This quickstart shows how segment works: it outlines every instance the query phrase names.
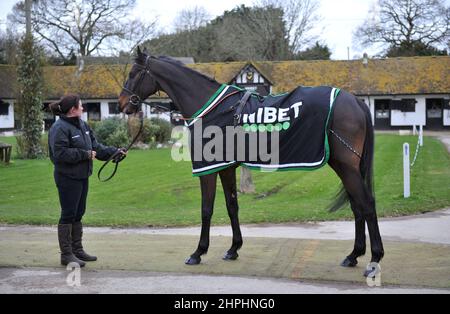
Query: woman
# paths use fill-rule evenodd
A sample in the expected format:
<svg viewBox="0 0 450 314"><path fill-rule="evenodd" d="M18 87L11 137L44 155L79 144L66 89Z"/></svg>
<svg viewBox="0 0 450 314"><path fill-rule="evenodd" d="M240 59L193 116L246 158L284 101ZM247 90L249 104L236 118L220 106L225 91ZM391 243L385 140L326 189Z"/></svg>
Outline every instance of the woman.
<svg viewBox="0 0 450 314"><path fill-rule="evenodd" d="M61 207L61 214L58 226L58 237L61 254L61 264L66 265L72 262L78 263L81 267L85 266L85 261L96 261L97 257L89 255L83 250L82 239L83 232L81 220L85 212L88 189L88 179L92 172L94 159L106 160L113 154L118 151L122 154L126 154L125 150L112 147L107 147L97 142L92 131L86 122L80 119L84 110L79 95L72 94L63 97L58 101L50 104L50 108L54 114L61 116L53 125L49 132L49 148L50 158L54 165L54 178L58 190Z"/></svg>

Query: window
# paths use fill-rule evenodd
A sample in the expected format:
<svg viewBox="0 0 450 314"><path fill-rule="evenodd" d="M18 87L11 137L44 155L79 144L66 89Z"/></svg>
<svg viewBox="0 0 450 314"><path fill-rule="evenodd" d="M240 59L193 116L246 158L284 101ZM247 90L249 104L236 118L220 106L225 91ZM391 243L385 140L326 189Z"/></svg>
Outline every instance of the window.
<svg viewBox="0 0 450 314"><path fill-rule="evenodd" d="M55 120L55 116L54 115L49 108L50 103L43 103L42 108L44 113L43 116L44 116L44 120Z"/></svg>
<svg viewBox="0 0 450 314"><path fill-rule="evenodd" d="M378 99L376 100L375 101L375 118L378 119L389 119L390 115L390 104L391 100L387 99Z"/></svg>
<svg viewBox="0 0 450 314"><path fill-rule="evenodd" d="M442 118L444 103L443 99L427 99L426 102L427 117L430 118Z"/></svg>
<svg viewBox="0 0 450 314"><path fill-rule="evenodd" d="M88 120L92 120L97 121L101 120L100 109L100 103L86 103L85 107L84 105L83 107L86 109L88 117Z"/></svg>
<svg viewBox="0 0 450 314"><path fill-rule="evenodd" d="M120 114L120 111L118 102L109 102L108 104L109 110L109 114Z"/></svg>
<svg viewBox="0 0 450 314"><path fill-rule="evenodd" d="M443 109L446 110L450 110L450 99L444 99L443 102Z"/></svg>
<svg viewBox="0 0 450 314"><path fill-rule="evenodd" d="M5 102L4 103L1 99L0 101L0 115L8 115L9 113L9 103Z"/></svg>
<svg viewBox="0 0 450 314"><path fill-rule="evenodd" d="M415 104L418 102L414 99L403 99L399 100L390 100L389 107L392 110L399 110L403 112L415 112Z"/></svg>

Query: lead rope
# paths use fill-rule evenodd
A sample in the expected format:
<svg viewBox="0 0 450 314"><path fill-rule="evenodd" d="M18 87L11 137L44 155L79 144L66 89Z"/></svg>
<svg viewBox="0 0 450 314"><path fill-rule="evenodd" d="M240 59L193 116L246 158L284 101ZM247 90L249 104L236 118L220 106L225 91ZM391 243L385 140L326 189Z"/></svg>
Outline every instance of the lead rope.
<svg viewBox="0 0 450 314"><path fill-rule="evenodd" d="M109 181L116 173L120 162L124 159L125 159L126 155L122 154L118 151L117 151L106 160L99 170L97 175L99 180L103 182ZM138 133L136 134L131 142L125 149L125 151L128 151L137 140L141 133L142 133L143 127L143 113L141 110L139 113L140 125ZM101 174L103 170L106 166L111 160L114 164L115 162L115 167L111 175L105 179L101 179Z"/></svg>
<svg viewBox="0 0 450 314"><path fill-rule="evenodd" d="M420 146L420 135L418 136L418 140L417 142L415 154L412 162L410 166L412 167L414 166L419 152Z"/></svg>
<svg viewBox="0 0 450 314"><path fill-rule="evenodd" d="M361 155L342 138L334 131L331 129L330 128L330 133L331 133L347 148L357 156L361 159L362 158Z"/></svg>

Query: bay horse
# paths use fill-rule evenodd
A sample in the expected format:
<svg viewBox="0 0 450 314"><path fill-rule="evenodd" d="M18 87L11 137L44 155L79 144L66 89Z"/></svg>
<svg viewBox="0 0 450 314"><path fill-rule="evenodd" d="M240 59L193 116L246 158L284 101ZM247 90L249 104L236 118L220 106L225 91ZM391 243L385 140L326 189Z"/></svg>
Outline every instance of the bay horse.
<svg viewBox="0 0 450 314"><path fill-rule="evenodd" d="M379 263L384 255L384 251L378 225L373 188L374 133L370 111L366 104L350 93L341 91L334 101L333 111L327 132L330 132L328 165L334 170L342 182L342 187L329 211L337 210L349 202L355 219L355 239L353 251L342 261L341 266L352 267L357 266L357 258L365 254L366 248L365 224L367 223L370 238L371 252L371 262ZM136 113L145 99L159 91L165 91L184 118L190 118L213 96L222 84L194 70L171 58L152 56L138 47L136 57L119 97L120 111L129 114ZM201 256L207 253L209 247L210 225L216 192L217 175L219 175L222 184L232 229L232 245L222 259L235 260L243 243L238 215L238 205L236 181L237 164L217 172L200 176L202 224L200 238L197 248L184 263L194 265L201 263ZM366 270L366 277L370 271Z"/></svg>

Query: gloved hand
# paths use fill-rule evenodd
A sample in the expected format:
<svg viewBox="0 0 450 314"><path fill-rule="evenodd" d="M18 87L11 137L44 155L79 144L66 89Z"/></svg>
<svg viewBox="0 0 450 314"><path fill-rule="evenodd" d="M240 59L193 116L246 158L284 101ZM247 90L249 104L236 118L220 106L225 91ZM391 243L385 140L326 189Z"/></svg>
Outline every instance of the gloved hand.
<svg viewBox="0 0 450 314"><path fill-rule="evenodd" d="M115 152L116 156L114 158L112 162L115 163L122 161L126 156L128 152L127 151L125 148L120 148Z"/></svg>

